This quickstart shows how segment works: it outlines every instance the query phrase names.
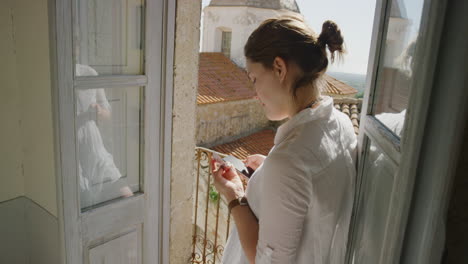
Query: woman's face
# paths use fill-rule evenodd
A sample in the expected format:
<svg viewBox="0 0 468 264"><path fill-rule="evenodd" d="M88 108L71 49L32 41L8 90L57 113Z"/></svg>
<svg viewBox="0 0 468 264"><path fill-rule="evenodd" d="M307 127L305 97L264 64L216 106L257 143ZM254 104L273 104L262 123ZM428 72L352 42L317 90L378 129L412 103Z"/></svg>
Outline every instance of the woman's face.
<svg viewBox="0 0 468 264"><path fill-rule="evenodd" d="M286 87L281 69L280 69L274 65L272 69L265 68L261 63L253 62L248 59L246 63L248 75L254 86L256 92L256 96L263 108L268 119L271 120L281 120L289 116L291 96Z"/></svg>

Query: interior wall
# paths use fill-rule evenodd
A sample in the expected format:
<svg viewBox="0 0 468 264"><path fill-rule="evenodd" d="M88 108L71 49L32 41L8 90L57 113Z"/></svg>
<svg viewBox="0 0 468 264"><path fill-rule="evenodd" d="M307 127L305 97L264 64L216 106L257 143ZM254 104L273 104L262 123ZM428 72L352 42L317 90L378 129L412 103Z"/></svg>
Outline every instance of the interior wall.
<svg viewBox="0 0 468 264"><path fill-rule="evenodd" d="M60 264L60 253L58 219L36 203L27 198L24 198L25 207L25 224L26 228L23 232L25 233L27 249L29 259L29 263L34 264Z"/></svg>
<svg viewBox="0 0 468 264"><path fill-rule="evenodd" d="M27 239L25 228L26 224L25 209L24 211L25 206L24 202L26 199L23 195L21 197L2 202L0 204L0 217L1 221L0 230L0 263L7 263L24 264L28 263L29 255L25 252L28 252Z"/></svg>
<svg viewBox="0 0 468 264"><path fill-rule="evenodd" d="M24 179L22 171L22 149L21 144L20 93L17 80L15 40L12 17L14 12L13 7L13 1L9 0L2 0L0 3L0 58L2 58L0 65L0 121L2 125L0 131L0 202L24 195Z"/></svg>
<svg viewBox="0 0 468 264"><path fill-rule="evenodd" d="M56 264L60 263L60 250L58 236L58 219L52 215L30 199L23 196L0 203L0 217L1 221L0 230L0 263L25 264Z"/></svg>
<svg viewBox="0 0 468 264"><path fill-rule="evenodd" d="M17 77L17 83L20 91L18 107L21 123L21 138L23 157L24 192L26 196L55 216L57 216L56 189L55 181L52 112L49 50L48 13L47 0L15 0L13 8L13 23L16 55Z"/></svg>
<svg viewBox="0 0 468 264"><path fill-rule="evenodd" d="M0 57L2 61L0 65L0 119L1 123L0 136L0 254L0 263L17 263L50 264L59 263L60 250L59 243L54 162L54 152L49 55L48 8L48 0L1 0L0 5Z"/></svg>

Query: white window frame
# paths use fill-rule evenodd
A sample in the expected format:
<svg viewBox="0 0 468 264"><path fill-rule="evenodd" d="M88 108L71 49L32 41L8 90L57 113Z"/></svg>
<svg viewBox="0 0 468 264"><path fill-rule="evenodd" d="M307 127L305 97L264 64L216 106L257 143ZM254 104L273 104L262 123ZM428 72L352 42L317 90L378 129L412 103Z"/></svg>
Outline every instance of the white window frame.
<svg viewBox="0 0 468 264"><path fill-rule="evenodd" d="M379 63L383 58L388 17L391 5L391 0L377 0L376 5L368 66L366 87L361 114L361 125L358 140L359 153L358 176L364 170L364 157L368 142L364 140L366 136L377 143L390 158L398 164L396 180L393 187L395 191L392 196L388 215L392 218L385 230L385 237L383 237L383 250L379 263L398 263L400 258L411 201L413 194L413 189L424 132L432 86L434 81L432 77L437 60L437 56L423 56L417 63L424 66L418 68L414 73L414 79L418 81L412 83L411 90L401 141L382 124L372 113L372 106L379 73ZM438 51L443 21L444 21L444 13L439 11L444 10L447 1L426 0L424 4L420 29L421 34L416 49L419 54L424 54L430 51ZM355 233L356 211L360 206L359 202L360 188L362 178L358 177L357 182L356 196L349 236L346 263L352 264L352 253L356 245L354 239Z"/></svg>
<svg viewBox="0 0 468 264"><path fill-rule="evenodd" d="M224 32L228 31L232 32L231 28L229 28L224 26L220 26L216 28L215 31L214 37L212 41L213 41L214 48L213 51L222 53L222 32ZM232 34L231 37L232 39Z"/></svg>
<svg viewBox="0 0 468 264"><path fill-rule="evenodd" d="M231 56L232 38L232 31L226 30L222 30L221 35L221 51L226 57L230 58ZM227 36L227 33L229 33L229 42L226 41L225 36ZM228 44L226 48L227 49L228 49L225 54L225 51L223 51L225 47L224 46L227 42Z"/></svg>
<svg viewBox="0 0 468 264"><path fill-rule="evenodd" d="M73 0L48 0L50 52L54 126L56 177L58 209L59 235L61 252L61 263L74 263L84 255L79 235L86 226L80 226L80 217L93 218L93 212L80 212L77 178L73 171L77 171L74 121L75 117L74 87L90 88L111 87L146 86L144 105L145 109L144 144L144 161L145 167L142 176L145 183L145 200L141 195L123 200L119 203L135 203L146 207L145 221L153 221L154 225L144 227L143 232L150 235L145 236L143 255L143 263L169 263L170 187L172 121L173 75L175 20L176 2L169 0L144 0L147 14L145 26L146 30L145 46L157 46L154 52L145 52L145 75L135 76L102 76L74 78L72 34L73 19L72 8ZM159 174L160 178L149 176ZM153 188L150 192L147 188Z"/></svg>
<svg viewBox="0 0 468 264"><path fill-rule="evenodd" d="M468 30L467 3L463 1L444 1L438 5L439 10L433 10L432 15L441 15L441 21L433 21L432 25L444 32L441 37L443 41L434 53L438 55L430 102L431 106L427 120L423 141L423 150L420 155L419 164L407 226L400 263L405 264L440 264L444 249L446 220L453 182L458 163L462 158L460 154L464 135L468 119L468 90L466 85L468 60Z"/></svg>

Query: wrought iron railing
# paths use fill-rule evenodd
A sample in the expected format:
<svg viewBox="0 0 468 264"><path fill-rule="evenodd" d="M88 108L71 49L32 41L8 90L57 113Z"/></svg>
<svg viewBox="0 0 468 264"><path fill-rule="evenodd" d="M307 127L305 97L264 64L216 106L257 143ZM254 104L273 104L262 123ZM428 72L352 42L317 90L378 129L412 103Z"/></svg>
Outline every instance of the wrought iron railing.
<svg viewBox="0 0 468 264"><path fill-rule="evenodd" d="M206 148L197 147L195 153L195 176L196 184L194 196L195 197L194 210L194 217L192 243L192 256L189 263L203 263L210 264L221 263L225 243L227 239L230 229L230 217L226 203L214 188L211 170L211 158L213 153L217 153L223 158L225 155Z"/></svg>

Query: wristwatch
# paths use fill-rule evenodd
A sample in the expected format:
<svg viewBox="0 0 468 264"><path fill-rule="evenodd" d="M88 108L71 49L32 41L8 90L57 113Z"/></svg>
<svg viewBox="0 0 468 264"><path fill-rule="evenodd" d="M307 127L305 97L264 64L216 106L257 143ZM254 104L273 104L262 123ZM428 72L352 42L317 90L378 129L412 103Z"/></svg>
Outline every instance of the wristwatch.
<svg viewBox="0 0 468 264"><path fill-rule="evenodd" d="M248 206L248 204L247 197L245 196L238 198L231 201L228 205L229 213L230 213L233 208L239 205L244 206Z"/></svg>

